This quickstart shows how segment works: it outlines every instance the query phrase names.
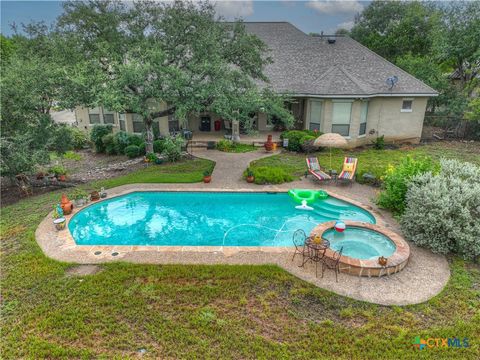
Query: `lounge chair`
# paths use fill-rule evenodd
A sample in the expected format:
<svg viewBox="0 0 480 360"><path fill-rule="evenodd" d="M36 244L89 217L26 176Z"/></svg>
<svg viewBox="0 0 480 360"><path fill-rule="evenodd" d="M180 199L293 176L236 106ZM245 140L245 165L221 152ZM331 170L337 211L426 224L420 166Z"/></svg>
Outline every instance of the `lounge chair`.
<svg viewBox="0 0 480 360"><path fill-rule="evenodd" d="M337 179L343 181L353 182L355 178L355 174L358 160L357 158L350 157L346 157L344 161L341 173L338 175Z"/></svg>
<svg viewBox="0 0 480 360"><path fill-rule="evenodd" d="M329 176L326 172L322 171L317 158L315 157L311 157L306 159L308 169L308 173L314 176L317 180L322 181L331 180L331 176Z"/></svg>

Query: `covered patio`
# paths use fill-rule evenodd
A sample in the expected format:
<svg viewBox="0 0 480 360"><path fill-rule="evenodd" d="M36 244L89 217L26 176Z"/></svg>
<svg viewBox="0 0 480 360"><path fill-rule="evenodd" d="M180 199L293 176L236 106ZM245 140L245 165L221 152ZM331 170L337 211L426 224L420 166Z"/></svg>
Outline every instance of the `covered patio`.
<svg viewBox="0 0 480 360"><path fill-rule="evenodd" d="M272 135L272 142L279 142L281 141L280 137L281 133L280 131L257 131L252 134L240 134L240 143L245 144L252 144L256 146L262 146L266 141L268 135ZM207 142L218 142L218 141L226 138L225 135L229 133L223 129L219 131L210 131L206 132L198 131L194 131L192 139L191 144L199 146L207 146Z"/></svg>

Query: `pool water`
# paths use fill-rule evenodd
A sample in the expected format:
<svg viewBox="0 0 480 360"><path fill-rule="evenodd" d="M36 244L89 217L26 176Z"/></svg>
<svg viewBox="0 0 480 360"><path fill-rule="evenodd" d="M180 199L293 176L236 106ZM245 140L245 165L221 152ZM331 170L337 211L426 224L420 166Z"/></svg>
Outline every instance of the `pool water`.
<svg viewBox="0 0 480 360"><path fill-rule="evenodd" d="M366 259L376 258L380 256L389 257L395 252L396 248L395 244L386 236L376 231L357 227L347 227L344 232L340 233L333 229L326 230L323 234L322 237L330 241L330 247L334 250L338 251L343 247L342 255L345 255L353 258Z"/></svg>
<svg viewBox="0 0 480 360"><path fill-rule="evenodd" d="M292 235L295 230L303 229L308 235L314 227L320 223L338 219L360 221L374 223L375 219L369 212L346 202L330 197L325 200L318 200L313 204L314 210L308 211L295 209L296 203L285 193L167 192L135 192L96 203L87 207L73 216L68 226L76 243L80 245L145 245L168 246L292 246Z"/></svg>

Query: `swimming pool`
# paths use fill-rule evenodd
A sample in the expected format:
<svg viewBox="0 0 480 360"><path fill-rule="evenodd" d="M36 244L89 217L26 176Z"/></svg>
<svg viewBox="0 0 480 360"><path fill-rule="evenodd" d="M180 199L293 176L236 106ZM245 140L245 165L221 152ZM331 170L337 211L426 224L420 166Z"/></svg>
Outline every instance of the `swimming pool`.
<svg viewBox="0 0 480 360"><path fill-rule="evenodd" d="M73 216L69 222L68 227L77 245L141 245L166 246L292 246L292 233L301 227L308 235L314 227L320 223L335 220L353 220L375 224L375 218L368 211L347 202L331 197L325 200L318 200L313 205L314 211L308 211L295 209L296 203L285 193L203 192L134 192L90 205Z"/></svg>
<svg viewBox="0 0 480 360"><path fill-rule="evenodd" d="M380 256L389 257L395 252L396 248L395 244L386 236L374 230L352 226L350 226L340 233L333 229L329 229L324 232L322 237L329 240L331 249L338 251L343 247L342 255L358 259L370 259L377 258Z"/></svg>

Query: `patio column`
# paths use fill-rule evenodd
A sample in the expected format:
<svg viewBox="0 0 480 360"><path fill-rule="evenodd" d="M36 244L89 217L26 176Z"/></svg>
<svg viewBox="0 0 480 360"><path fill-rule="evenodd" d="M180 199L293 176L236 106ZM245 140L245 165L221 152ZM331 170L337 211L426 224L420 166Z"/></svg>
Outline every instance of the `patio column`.
<svg viewBox="0 0 480 360"><path fill-rule="evenodd" d="M237 120L232 120L232 140L234 141L238 141L240 140L240 136L239 121Z"/></svg>

